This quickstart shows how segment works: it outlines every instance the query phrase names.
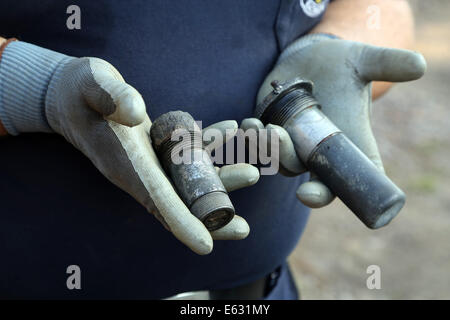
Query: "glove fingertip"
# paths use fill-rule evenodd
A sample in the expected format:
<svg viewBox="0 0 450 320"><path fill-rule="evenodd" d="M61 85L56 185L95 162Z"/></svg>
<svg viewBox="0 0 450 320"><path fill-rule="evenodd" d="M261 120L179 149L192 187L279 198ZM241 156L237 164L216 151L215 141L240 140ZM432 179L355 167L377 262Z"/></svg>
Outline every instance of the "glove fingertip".
<svg viewBox="0 0 450 320"><path fill-rule="evenodd" d="M227 191L229 192L246 187L253 185L257 183L260 177L259 170L255 167L249 164L243 163L238 163L238 164L223 166L219 171L219 176Z"/></svg>
<svg viewBox="0 0 450 320"><path fill-rule="evenodd" d="M243 120L242 121L240 127L242 129L245 131L249 129L253 129L257 130L259 129L263 129L264 127L263 123L258 119L256 118L247 118Z"/></svg>
<svg viewBox="0 0 450 320"><path fill-rule="evenodd" d="M256 184L259 180L260 176L260 172L259 172L258 168L252 165L248 165L246 171L246 173L248 185L249 186Z"/></svg>
<svg viewBox="0 0 450 320"><path fill-rule="evenodd" d="M319 208L323 207L327 205L333 201L335 197L327 187L323 184L319 182L306 182L300 186L297 190L296 195L299 200L305 205L311 208Z"/></svg>
<svg viewBox="0 0 450 320"><path fill-rule="evenodd" d="M213 244L212 237L210 241L201 241L196 243L194 247L190 247L194 252L200 255L207 255L211 253L213 249Z"/></svg>
<svg viewBox="0 0 450 320"><path fill-rule="evenodd" d="M244 239L249 235L250 231L250 227L245 219L237 215L235 215L232 221L221 229L211 232L211 234L214 240L240 240Z"/></svg>
<svg viewBox="0 0 450 320"><path fill-rule="evenodd" d="M213 240L210 234L200 220L199 220L192 215L192 219L184 219L185 223L181 226L175 226L169 224L172 234L179 240L196 253L200 255L206 255L210 253L213 249ZM195 222L192 220L195 219Z"/></svg>
<svg viewBox="0 0 450 320"><path fill-rule="evenodd" d="M414 52L414 56L415 56L412 62L411 71L412 72L411 77L413 80L421 78L425 73L427 69L427 63L424 56L420 53L416 52Z"/></svg>

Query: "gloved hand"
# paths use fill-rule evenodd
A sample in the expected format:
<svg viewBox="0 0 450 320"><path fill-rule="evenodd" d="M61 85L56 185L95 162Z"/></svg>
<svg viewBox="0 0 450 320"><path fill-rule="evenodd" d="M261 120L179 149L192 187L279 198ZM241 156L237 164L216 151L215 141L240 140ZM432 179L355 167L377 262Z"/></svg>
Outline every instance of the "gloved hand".
<svg viewBox="0 0 450 320"><path fill-rule="evenodd" d="M383 166L376 142L370 124L370 118L372 102L371 93L371 81L403 82L418 79L425 73L426 63L422 55L411 51L378 47L357 42L341 40L325 34L314 34L300 38L283 51L274 68L265 79L258 93L257 103L261 102L272 89L270 82L277 80L281 83L297 77L313 81L314 89L313 93L317 101L321 104L323 113L339 128L369 157L380 170L384 172ZM279 137L279 147L280 173L290 176L300 174L307 170L297 156L292 142L287 132L279 126L268 124L265 129L275 130ZM323 207L331 202L335 198L330 190L311 172L311 179L300 186L297 191L297 197L306 205L313 208ZM243 121L240 127L244 130L253 129L257 130L265 128L259 119L251 118Z"/></svg>
<svg viewBox="0 0 450 320"><path fill-rule="evenodd" d="M33 105L32 93L23 92L23 97L28 103L21 103L24 113L16 112L8 106L9 97L0 103L0 118L10 133L17 133L25 131L54 131L60 134L90 159L105 177L132 196L150 212L154 214L167 229L177 238L198 254L208 254L213 248L213 239L243 239L249 234L249 226L244 219L237 216L223 228L210 233L199 219L193 215L178 196L170 181L165 174L152 147L149 133L151 125L142 97L134 88L127 84L117 70L106 61L96 58L74 58L61 55L33 46L25 49L38 52L39 60L33 66L40 65L44 67L46 61L57 61L51 72L42 72L50 75L46 83L29 84L30 90L43 92L43 105ZM230 191L254 184L259 179L259 173L256 168L246 164L223 166L218 172L226 189ZM8 67L17 55L26 55L21 44L5 52L0 63L0 75L5 81L6 86L14 74ZM225 121L211 126L225 133L227 128L237 130L237 123L233 121ZM45 124L41 119L33 124L31 115L45 114L49 127L45 129ZM13 67L25 74L30 73L26 66L16 62ZM231 138L228 133L224 140ZM31 54L30 59L36 58ZM49 59L52 54L56 55Z"/></svg>

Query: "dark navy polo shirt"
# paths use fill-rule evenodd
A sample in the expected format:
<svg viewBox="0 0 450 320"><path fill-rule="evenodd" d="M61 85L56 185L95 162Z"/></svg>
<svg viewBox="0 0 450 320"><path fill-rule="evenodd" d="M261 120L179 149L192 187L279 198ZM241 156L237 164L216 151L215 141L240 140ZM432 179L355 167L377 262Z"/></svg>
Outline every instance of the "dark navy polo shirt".
<svg viewBox="0 0 450 320"><path fill-rule="evenodd" d="M241 241L216 241L211 255L198 256L176 240L156 219L124 192L113 185L78 151L57 134L23 134L0 140L0 297L45 298L160 298L186 291L230 287L252 281L269 273L285 261L296 245L305 226L309 212L295 197L295 191L303 177L263 176L256 186L230 193L238 214L246 218L251 228L250 237ZM318 23L322 15L305 7L311 0L202 0L180 1L159 0L35 1L1 0L0 5L0 36L12 37L73 56L96 56L111 62L143 96L152 119L169 110L181 109L190 113L206 125L228 119L241 120L252 115L257 91L283 48ZM75 3L81 8L81 30L70 30L66 27L67 7ZM81 269L81 290L68 290L66 286L68 265L78 265Z"/></svg>

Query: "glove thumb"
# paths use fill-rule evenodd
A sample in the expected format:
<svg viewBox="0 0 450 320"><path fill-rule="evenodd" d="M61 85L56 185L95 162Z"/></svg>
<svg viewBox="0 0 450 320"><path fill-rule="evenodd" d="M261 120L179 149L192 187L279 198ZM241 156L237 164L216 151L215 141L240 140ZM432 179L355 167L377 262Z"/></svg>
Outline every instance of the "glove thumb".
<svg viewBox="0 0 450 320"><path fill-rule="evenodd" d="M144 121L146 114L145 104L141 95L133 87L126 83L118 71L110 64L102 59L94 58L87 58L89 65L87 79L82 82L81 91L89 106L107 118L120 124L131 127L140 124Z"/></svg>
<svg viewBox="0 0 450 320"><path fill-rule="evenodd" d="M360 54L356 68L362 79L366 80L367 82L374 81L402 82L415 80L421 78L425 73L427 65L424 57L419 53L408 50L390 48L386 48L369 45L361 44Z"/></svg>

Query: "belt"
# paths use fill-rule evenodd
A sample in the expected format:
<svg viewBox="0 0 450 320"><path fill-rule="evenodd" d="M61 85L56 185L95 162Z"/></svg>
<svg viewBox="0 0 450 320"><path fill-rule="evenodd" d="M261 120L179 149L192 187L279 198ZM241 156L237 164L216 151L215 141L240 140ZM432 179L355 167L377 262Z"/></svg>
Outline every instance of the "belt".
<svg viewBox="0 0 450 320"><path fill-rule="evenodd" d="M275 287L281 272L281 266L280 266L268 275L251 282L236 287L217 290L212 290L194 291L181 293L165 299L170 300L254 300L263 299Z"/></svg>

